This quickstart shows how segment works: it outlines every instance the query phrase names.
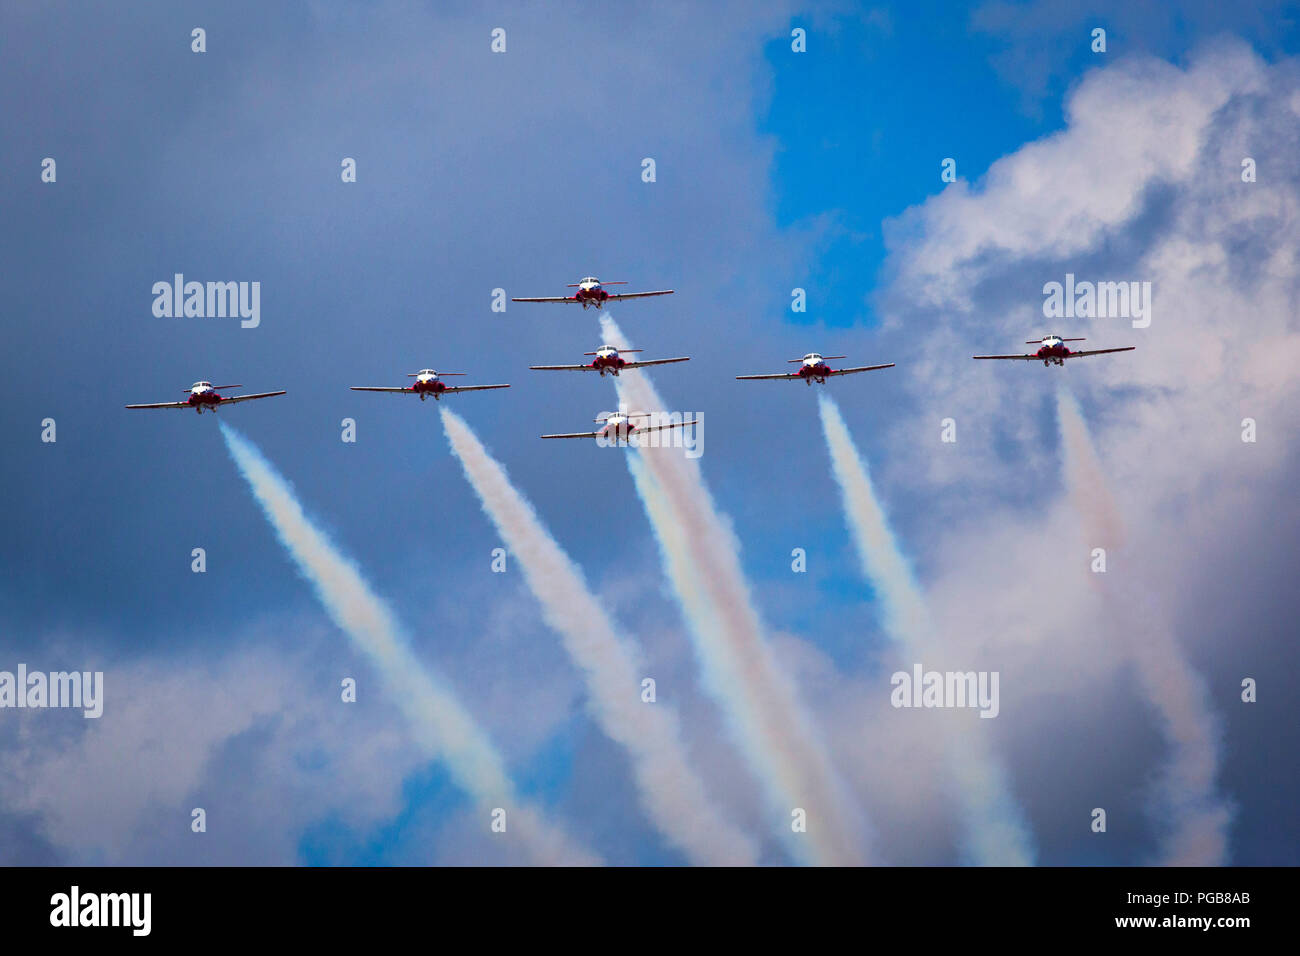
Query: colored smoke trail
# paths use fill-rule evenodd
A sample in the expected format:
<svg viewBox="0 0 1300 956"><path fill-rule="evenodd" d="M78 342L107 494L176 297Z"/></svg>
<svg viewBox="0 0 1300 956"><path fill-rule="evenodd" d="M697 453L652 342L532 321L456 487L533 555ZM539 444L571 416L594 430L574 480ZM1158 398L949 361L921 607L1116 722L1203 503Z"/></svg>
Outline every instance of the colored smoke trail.
<svg viewBox="0 0 1300 956"><path fill-rule="evenodd" d="M229 453L283 544L337 626L344 631L380 675L388 695L409 721L415 739L430 755L444 761L456 782L473 798L487 828L490 811L498 807L506 809L508 833L520 835L537 864L594 864L600 861L574 845L535 810L519 801L500 754L451 690L424 669L409 648L409 642L387 605L374 593L357 568L305 514L290 485L248 439L222 421L221 428Z"/></svg>
<svg viewBox="0 0 1300 956"><path fill-rule="evenodd" d="M630 752L638 789L649 817L664 836L694 863L708 865L755 865L758 854L754 842L734 826L709 799L703 783L689 766L676 712L665 704L642 702L639 687L644 671L636 646L619 635L605 610L587 586L579 569L546 529L530 503L512 485L503 467L489 454L462 418L444 408L441 415L450 443L483 507L523 570L528 586L540 603L546 623L561 635L565 649L586 678L591 712L608 736Z"/></svg>
<svg viewBox="0 0 1300 956"><path fill-rule="evenodd" d="M1140 680L1172 751L1157 789L1157 797L1168 817L1168 831L1164 836L1160 863L1169 866L1211 866L1226 863L1232 810L1218 794L1215 781L1220 763L1219 723L1210 706L1204 682L1192 668L1170 628L1138 578L1112 566L1103 574L1097 574L1109 606L1118 616L1117 626L1126 637L1125 646L1137 665ZM1069 390L1062 385L1057 394L1066 483L1090 539L1087 547L1104 547L1113 560L1122 544L1124 527L1080 407Z"/></svg>
<svg viewBox="0 0 1300 956"><path fill-rule="evenodd" d="M1104 547L1108 550L1120 548L1124 542L1123 521L1115 505L1079 405L1066 386L1062 385L1057 390L1058 422L1063 449L1065 478L1071 500L1089 534L1095 537L1094 546Z"/></svg>
<svg viewBox="0 0 1300 956"><path fill-rule="evenodd" d="M800 860L820 865L851 865L863 862L865 840L856 810L835 773L826 747L769 647L738 559L739 542L712 500L695 459L687 459L680 448L642 448L628 455L629 467L660 547L662 560L690 631L706 691L718 702L745 757L763 784L766 800L793 854ZM620 404L626 402L632 411L660 411L664 408L645 370L638 370L616 379ZM621 349L630 347L610 316L601 317L604 340ZM790 824L793 809L802 808L807 814L807 833L793 833Z"/></svg>
<svg viewBox="0 0 1300 956"><path fill-rule="evenodd" d="M840 486L849 530L857 548L865 576L872 585L881 604L885 630L918 662L937 659L942 653L931 625L926 601L908 561L891 530L886 513L874 489L868 471L833 400L823 391L819 396L820 415L835 478ZM964 720L965 714L956 714L945 723L947 756L963 816L963 851L972 864L986 866L1033 865L1035 853L1023 812L1012 795L1005 771L993 754L981 727Z"/></svg>

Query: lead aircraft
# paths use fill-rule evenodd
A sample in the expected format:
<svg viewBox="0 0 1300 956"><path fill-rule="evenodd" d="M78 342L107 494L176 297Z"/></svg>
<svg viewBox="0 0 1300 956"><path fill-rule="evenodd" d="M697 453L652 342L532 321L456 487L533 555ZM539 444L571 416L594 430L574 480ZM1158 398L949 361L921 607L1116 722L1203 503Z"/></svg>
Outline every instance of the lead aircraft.
<svg viewBox="0 0 1300 956"><path fill-rule="evenodd" d="M511 298L515 302L574 303L581 304L585 311L590 305L600 310L605 302L627 299L632 299L673 294L673 290L665 290L646 292L620 293L609 293L603 287L607 285L629 284L625 281L602 282L594 276L583 277L577 284L568 284L568 288L574 288L578 291L573 296L549 297L531 297Z"/></svg>

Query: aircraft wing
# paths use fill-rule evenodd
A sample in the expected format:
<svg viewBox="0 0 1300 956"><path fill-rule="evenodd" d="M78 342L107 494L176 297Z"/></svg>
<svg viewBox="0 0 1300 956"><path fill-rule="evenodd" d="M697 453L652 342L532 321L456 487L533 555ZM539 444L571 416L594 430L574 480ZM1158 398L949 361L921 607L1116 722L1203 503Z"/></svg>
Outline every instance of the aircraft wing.
<svg viewBox="0 0 1300 956"><path fill-rule="evenodd" d="M511 301L518 302L569 303L575 303L579 301L576 296L565 296L563 297L530 297L512 298Z"/></svg>
<svg viewBox="0 0 1300 956"><path fill-rule="evenodd" d="M893 367L895 363L889 363L880 365L848 368L830 371L828 375L841 375Z"/></svg>
<svg viewBox="0 0 1300 956"><path fill-rule="evenodd" d="M1020 354L1022 355L983 355L973 356L974 359L983 359L987 360L992 359L1017 360L1040 360L1038 355Z"/></svg>
<svg viewBox="0 0 1300 956"><path fill-rule="evenodd" d="M592 365L549 365L547 366L531 366L530 370L582 370L591 371L595 369Z"/></svg>
<svg viewBox="0 0 1300 956"><path fill-rule="evenodd" d="M631 433L634 438L637 435L655 431L687 426L696 424L696 420L687 421L647 427L638 427Z"/></svg>
<svg viewBox="0 0 1300 956"><path fill-rule="evenodd" d="M690 357L679 357L667 359L630 362L626 363L623 368L636 368L688 361Z"/></svg>
<svg viewBox="0 0 1300 956"><path fill-rule="evenodd" d="M756 375L736 376L737 380L755 380L778 379L798 379L801 377L796 373L778 373L774 374L766 374Z"/></svg>
<svg viewBox="0 0 1300 956"><path fill-rule="evenodd" d="M595 438L600 433L594 432L581 433L555 434L543 435L542 438L547 439L585 438Z"/></svg>
<svg viewBox="0 0 1300 956"><path fill-rule="evenodd" d="M235 403L250 400L276 396L286 394L284 390L265 393L247 394L227 397L223 396L219 405L224 405L230 403Z"/></svg>
<svg viewBox="0 0 1300 956"><path fill-rule="evenodd" d="M1126 351L1130 351L1135 349L1135 347L1124 347L1122 348L1116 348L1096 350L1089 350L1073 351L1066 357L1070 358L1093 355L1105 354Z"/></svg>
<svg viewBox="0 0 1300 956"><path fill-rule="evenodd" d="M130 404L123 407L130 409L161 408L190 408L194 407L188 402L169 402L167 403L139 404Z"/></svg>
<svg viewBox="0 0 1300 956"><path fill-rule="evenodd" d="M614 300L631 299L636 298L657 296L669 294L673 294L673 290L629 293L608 294L608 300Z"/></svg>
<svg viewBox="0 0 1300 956"><path fill-rule="evenodd" d="M408 393L415 394L414 388L410 387L350 387L351 390L364 391L398 393Z"/></svg>
<svg viewBox="0 0 1300 956"><path fill-rule="evenodd" d="M509 384L498 384L494 385L468 386L449 386L444 389L444 393L495 389L510 388Z"/></svg>

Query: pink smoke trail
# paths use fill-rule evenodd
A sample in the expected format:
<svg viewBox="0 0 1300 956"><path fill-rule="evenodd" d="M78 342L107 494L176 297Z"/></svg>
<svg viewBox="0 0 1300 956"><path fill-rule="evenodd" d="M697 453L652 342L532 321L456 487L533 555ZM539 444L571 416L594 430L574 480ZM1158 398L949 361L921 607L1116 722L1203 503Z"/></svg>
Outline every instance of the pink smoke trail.
<svg viewBox="0 0 1300 956"><path fill-rule="evenodd" d="M701 668L703 686L720 705L746 759L759 775L770 810L781 823L782 833L796 858L820 865L854 865L864 860L865 842L861 823L808 713L799 701L793 684L781 670L765 638L765 630L752 601L738 558L739 542L712 500L696 461L671 448L642 448L627 461L657 538L666 571L684 613ZM664 407L644 369L617 378L619 400L635 411L660 411ZM601 318L605 340L621 348L630 347L610 316ZM796 832L791 823L797 809L806 812L806 832Z"/></svg>
<svg viewBox="0 0 1300 956"><path fill-rule="evenodd" d="M560 634L565 648L586 679L591 712L608 736L629 750L639 793L650 818L663 835L694 863L708 865L754 865L757 861L757 847L710 801L703 783L688 764L676 712L663 703L644 703L638 689L644 671L636 645L620 635L600 602L589 590L579 569L546 529L530 503L515 489L501 464L492 458L463 419L444 407L441 413L450 444L483 508L521 566L530 589L541 604L545 621Z"/></svg>
<svg viewBox="0 0 1300 956"><path fill-rule="evenodd" d="M1226 863L1232 809L1218 794L1216 782L1220 759L1220 725L1210 706L1204 682L1192 668L1168 624L1135 577L1111 570L1098 575L1109 607L1122 621L1120 625L1129 638L1124 645L1135 661L1142 684L1172 751L1155 793L1168 818L1159 864L1176 866L1214 866ZM1080 407L1064 385L1057 392L1058 418L1063 449L1065 480L1092 546L1106 548L1112 559L1120 557L1124 527Z"/></svg>

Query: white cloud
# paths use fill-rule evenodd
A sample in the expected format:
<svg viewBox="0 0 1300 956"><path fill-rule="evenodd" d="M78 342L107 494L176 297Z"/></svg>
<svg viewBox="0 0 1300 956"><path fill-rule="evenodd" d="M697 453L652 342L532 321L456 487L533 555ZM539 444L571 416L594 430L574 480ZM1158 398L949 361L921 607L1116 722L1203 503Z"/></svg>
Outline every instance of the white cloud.
<svg viewBox="0 0 1300 956"><path fill-rule="evenodd" d="M95 721L51 711L25 713L12 745L0 751L0 802L9 810L37 815L44 836L73 862L168 863L200 861L285 864L297 862L297 840L309 824L332 813L355 827L373 824L398 811L403 778L425 763L403 734L394 732L395 716L385 705L342 704L338 673L352 673L366 687L366 672L340 663L329 651L332 637L303 621L294 634L309 636L301 650L286 652L269 643L265 628L249 628L258 639L183 658L125 661L104 665L106 702L103 716ZM192 834L189 815L195 806L207 810L209 833Z"/></svg>
<svg viewBox="0 0 1300 956"><path fill-rule="evenodd" d="M911 527L922 535L930 599L947 633L971 654L993 659L1004 673L1003 691L1029 705L1008 707L1004 719L1049 725L1053 694L1098 700L1131 667L1150 680L1159 663L1130 657L1135 643L1160 636L1167 654L1185 653L1217 639L1197 630L1164 636L1174 617L1195 619L1196 596L1183 583L1232 564L1230 556L1192 543L1219 540L1277 508L1268 495L1295 461L1294 420L1300 340L1294 304L1300 291L1300 187L1291 160L1300 144L1292 106L1298 84L1294 63L1267 64L1241 44L1221 44L1202 51L1184 69L1147 59L1124 62L1088 75L1068 100L1068 128L1000 160L975 189L961 184L906 214L892 231L887 338L908 350L910 412L891 431L885 493L925 509ZM1087 562L1097 529L1081 520L1079 500L1064 490L1053 393L1063 380L1079 396L1130 545L1112 555L1110 573L1152 604L1138 616L1107 618L1108 597L1092 587ZM1151 281L1155 316L1145 331L1117 319L1064 320L1048 330L1041 312L1041 285L1070 271L1083 278ZM1094 347L1135 344L1135 353L1078 360L1059 370L1033 364L971 362L977 352L1019 351L1020 342L1047 331L1086 336ZM1097 712L1077 732L1112 738L1124 731ZM958 419L958 444L947 448L938 442L938 421L947 415ZM1019 759L1041 761L1057 742L1044 736L1019 750ZM1248 155L1269 171L1255 183L1242 183L1240 160ZM1241 418L1257 418L1262 436L1256 445L1241 442ZM1220 691L1208 697L1211 715L1236 699Z"/></svg>

